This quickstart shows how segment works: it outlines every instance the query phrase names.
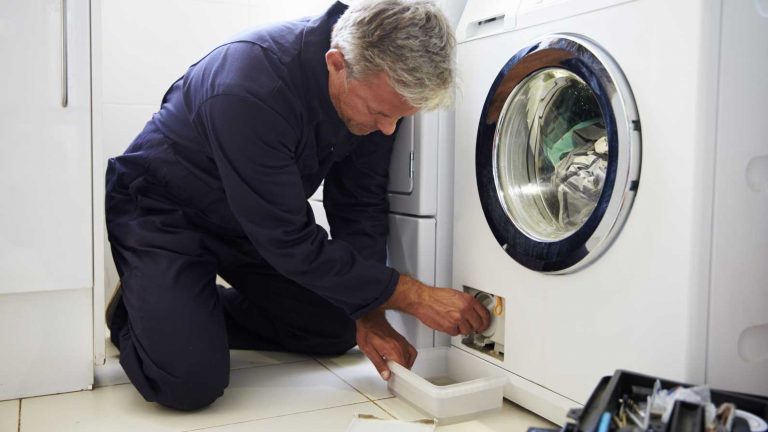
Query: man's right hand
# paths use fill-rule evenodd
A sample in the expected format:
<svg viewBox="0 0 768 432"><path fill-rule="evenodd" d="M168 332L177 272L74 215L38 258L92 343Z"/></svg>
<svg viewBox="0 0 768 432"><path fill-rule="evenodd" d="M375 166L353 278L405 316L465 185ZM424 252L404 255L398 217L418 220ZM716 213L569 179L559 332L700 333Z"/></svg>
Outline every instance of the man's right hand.
<svg viewBox="0 0 768 432"><path fill-rule="evenodd" d="M415 316L425 324L433 329L445 332L453 336L460 334L467 335L473 332L482 332L490 325L490 312L472 296L454 289L431 287L407 276L401 275L393 294L383 307L387 309L395 309Z"/></svg>

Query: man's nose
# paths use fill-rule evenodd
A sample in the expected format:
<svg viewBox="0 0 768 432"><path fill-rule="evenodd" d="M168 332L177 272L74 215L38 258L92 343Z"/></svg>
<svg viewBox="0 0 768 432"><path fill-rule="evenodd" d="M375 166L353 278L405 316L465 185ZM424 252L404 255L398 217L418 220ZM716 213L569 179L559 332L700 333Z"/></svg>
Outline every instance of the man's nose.
<svg viewBox="0 0 768 432"><path fill-rule="evenodd" d="M382 133L386 135L390 135L394 133L397 125L397 120L382 119L378 121L377 127Z"/></svg>

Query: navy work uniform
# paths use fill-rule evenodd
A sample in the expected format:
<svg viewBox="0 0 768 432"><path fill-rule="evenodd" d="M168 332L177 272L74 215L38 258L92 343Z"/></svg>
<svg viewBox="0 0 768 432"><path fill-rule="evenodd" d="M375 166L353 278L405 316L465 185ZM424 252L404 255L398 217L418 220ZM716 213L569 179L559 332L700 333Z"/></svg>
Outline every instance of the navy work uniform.
<svg viewBox="0 0 768 432"><path fill-rule="evenodd" d="M220 396L229 382L229 348L279 350L313 354L342 353L355 345L355 319L385 302L392 294L400 274L386 266L387 207L386 186L393 139L378 132L361 138L351 134L336 112L329 95L325 54L329 48L332 26L347 7L337 2L323 16L257 29L219 47L191 67L166 93L160 109L122 155L108 162L106 204L107 226L114 259L123 285L121 303L110 324L113 342L120 348L120 364L144 398L179 410L204 407ZM325 178L324 203L334 239L316 223L307 200ZM218 273L235 288L216 287Z"/></svg>

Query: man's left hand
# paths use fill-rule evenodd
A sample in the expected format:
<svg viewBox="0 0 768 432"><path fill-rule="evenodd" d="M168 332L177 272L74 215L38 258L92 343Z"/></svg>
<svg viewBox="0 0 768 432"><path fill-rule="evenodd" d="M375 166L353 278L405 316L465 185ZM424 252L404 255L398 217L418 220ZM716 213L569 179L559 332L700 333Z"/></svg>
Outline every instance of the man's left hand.
<svg viewBox="0 0 768 432"><path fill-rule="evenodd" d="M392 360L409 369L412 367L417 355L416 349L388 323L383 310L375 310L368 313L356 321L356 337L359 348L372 362L384 380L389 380L391 372L387 366L386 360Z"/></svg>

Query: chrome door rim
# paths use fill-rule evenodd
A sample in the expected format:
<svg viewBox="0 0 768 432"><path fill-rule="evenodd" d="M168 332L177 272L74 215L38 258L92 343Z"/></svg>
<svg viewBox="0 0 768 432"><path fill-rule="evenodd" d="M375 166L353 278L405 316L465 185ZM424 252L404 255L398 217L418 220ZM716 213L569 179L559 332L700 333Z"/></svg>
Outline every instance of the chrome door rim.
<svg viewBox="0 0 768 432"><path fill-rule="evenodd" d="M547 273L569 273L583 268L600 256L610 245L624 224L631 208L639 183L641 142L639 117L631 89L623 73L611 56L593 42L581 36L569 34L554 34L537 39L514 55L499 72L486 98L478 128L476 155L476 172L481 202L486 219L496 239L509 256L530 269ZM498 171L496 160L498 126L503 112L498 106L507 104L507 97L523 84L528 77L547 68L562 68L578 76L589 86L598 101L608 133L609 156L608 173L598 205L583 226L567 237L556 241L546 241L531 234L520 227L508 213L496 183Z"/></svg>

